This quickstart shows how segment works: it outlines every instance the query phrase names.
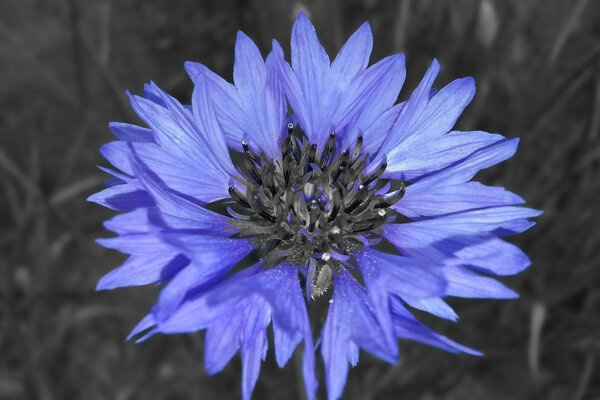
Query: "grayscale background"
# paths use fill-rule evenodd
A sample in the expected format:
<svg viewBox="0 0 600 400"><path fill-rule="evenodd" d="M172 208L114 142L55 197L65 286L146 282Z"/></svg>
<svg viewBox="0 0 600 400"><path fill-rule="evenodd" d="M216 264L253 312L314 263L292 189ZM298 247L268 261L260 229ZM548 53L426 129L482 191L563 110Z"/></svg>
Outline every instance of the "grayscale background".
<svg viewBox="0 0 600 400"><path fill-rule="evenodd" d="M100 224L114 213L84 201L108 178L95 167L106 164L97 152L100 145L113 139L106 125L111 121L138 122L123 91L141 92L144 82L151 80L184 101L189 101L192 87L182 67L185 60L201 61L226 78L231 78L236 30L241 29L254 38L265 55L274 36L288 48L291 25L298 11L307 11L331 56L365 19L371 22L375 38L373 61L400 50L406 53L408 76L401 98L406 98L434 56L443 64L437 87L457 77L475 76L478 93L458 123L460 129L481 129L523 139L515 158L478 176L487 184L503 185L523 196L530 206L546 211L535 228L513 240L532 257L533 267L518 276L502 280L522 294L514 301L450 301L462 317L458 325L423 317L426 322L457 341L485 351L486 357L457 356L411 342L401 343L401 363L392 367L363 353L359 366L350 372L345 399L511 399L600 399L600 2L592 0L397 0L341 0L294 2L287 0L180 0L0 0L0 399L70 400L233 399L240 398L240 364L237 358L219 375L209 378L202 369L203 335L158 336L139 346L125 341L126 334L151 307L159 288L149 287L95 293L97 279L124 260L124 256L93 244L95 238L109 235ZM270 353L256 388L254 399L303 399L302 384L293 362L280 371Z"/></svg>

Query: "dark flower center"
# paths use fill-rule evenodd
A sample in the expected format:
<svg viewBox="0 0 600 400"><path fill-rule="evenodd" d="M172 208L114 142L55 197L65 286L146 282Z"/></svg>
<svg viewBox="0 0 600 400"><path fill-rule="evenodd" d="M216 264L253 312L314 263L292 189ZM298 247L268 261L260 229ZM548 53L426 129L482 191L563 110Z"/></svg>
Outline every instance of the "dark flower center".
<svg viewBox="0 0 600 400"><path fill-rule="evenodd" d="M261 253L265 269L280 264L298 266L305 275L313 298L322 295L331 284L334 273L351 264L354 255L365 247L376 244L380 239L379 234L383 225L395 219L396 213L388 208L404 196L404 185L400 182L398 189L390 191L391 182L380 178L386 167L386 162L372 167L369 155L362 152L363 138L359 137L353 148L341 152L337 150L335 133L331 133L327 142L321 151L301 133L296 132L293 125L288 124L288 135L282 145L282 156L280 160L269 159L263 153L257 154L251 151L247 140L242 143L244 153L238 168L242 176L238 181L238 185L230 187L229 192L235 203L227 209L235 219L233 223L243 237L252 237Z"/></svg>

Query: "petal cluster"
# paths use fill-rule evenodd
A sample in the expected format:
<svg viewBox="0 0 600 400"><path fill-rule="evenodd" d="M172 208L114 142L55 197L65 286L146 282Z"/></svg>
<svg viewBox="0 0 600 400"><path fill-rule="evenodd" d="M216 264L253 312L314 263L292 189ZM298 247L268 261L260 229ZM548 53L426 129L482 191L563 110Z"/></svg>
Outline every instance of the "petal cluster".
<svg viewBox="0 0 600 400"><path fill-rule="evenodd" d="M404 55L393 55L369 66L373 38L368 24L361 25L331 62L309 20L301 13L293 26L290 64L285 60L282 48L276 41L265 60L251 39L239 32L235 48L234 83L229 83L201 64L188 62L185 66L195 88L189 105L183 104L153 83L146 85L144 96L129 95L132 107L147 127L118 123L109 125L117 139L100 149L112 168L102 168L112 176L106 188L89 199L121 213L104 224L116 237L98 240L101 245L129 255L126 261L99 281L98 290L159 283L162 289L155 306L130 334L139 341L158 333L169 334L205 331L205 370L217 374L238 351L242 360L242 398L250 399L269 345L267 331L272 325L275 359L282 368L300 345L302 349L302 369L308 399L316 399L317 387L315 368L316 342L324 363L327 398L341 398L350 366L358 362L360 349L393 364L398 359L398 339L414 340L455 353L482 354L434 332L415 318L410 309L414 308L454 322L459 317L444 299L448 297L507 299L518 295L493 277L516 274L530 265L526 254L502 238L530 229L539 211L520 206L524 200L501 187L490 187L470 180L480 171L512 157L519 141L483 131L452 131L455 123L476 92L473 78L457 79L437 91L432 88L440 66L434 60L408 101L396 103L405 75ZM274 161L281 159L281 144L290 122L298 124L310 142L322 147L334 130L340 149L350 149L360 136L372 164L388 163L382 178L406 183L405 196L392 207L406 222L385 224L381 235L396 248L392 253L372 245L355 255L356 266L336 273L323 327L311 325L302 272L293 264L264 268L253 254L257 244L237 231L232 217L215 211L214 204L230 198L230 185L240 177L231 153L243 151L242 142Z"/></svg>

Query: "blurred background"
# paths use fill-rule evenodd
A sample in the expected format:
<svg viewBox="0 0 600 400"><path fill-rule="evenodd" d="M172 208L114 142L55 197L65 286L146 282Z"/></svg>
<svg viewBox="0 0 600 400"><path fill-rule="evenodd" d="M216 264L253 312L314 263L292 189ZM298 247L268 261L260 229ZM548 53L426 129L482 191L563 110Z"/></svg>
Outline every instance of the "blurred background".
<svg viewBox="0 0 600 400"><path fill-rule="evenodd" d="M106 125L111 121L138 122L123 91L141 92L144 82L151 80L187 103L193 89L182 67L185 60L201 61L229 80L232 73L234 39L239 28L254 38L265 55L274 36L287 46L293 20L301 9L310 15L329 54L334 55L344 41L365 19L371 23L375 38L373 61L394 52L406 52L408 76L401 98L406 98L435 56L442 64L438 88L456 77L475 76L478 94L459 122L459 129L480 129L523 138L515 158L478 176L484 183L505 186L523 196L530 206L546 211L535 228L513 240L532 257L532 267L520 275L503 280L522 294L516 301L450 301L462 317L458 325L424 318L429 324L458 341L486 352L485 358L452 355L423 345L404 342L400 364L392 367L363 353L359 366L351 371L344 395L348 399L600 399L600 177L600 1L466 0L452 1L420 0L353 0L309 1L271 0L171 1L161 0L1 0L0 13L0 399L236 399L240 397L240 366L237 358L219 375L209 378L202 369L203 335L157 336L139 346L125 341L126 334L150 308L159 288L153 287L95 293L97 280L126 257L98 247L93 239L109 235L100 224L113 213L85 201L108 178L95 167L106 164L97 152L100 145L113 139ZM303 399L302 384L292 363L279 371L270 352L255 391L255 399Z"/></svg>

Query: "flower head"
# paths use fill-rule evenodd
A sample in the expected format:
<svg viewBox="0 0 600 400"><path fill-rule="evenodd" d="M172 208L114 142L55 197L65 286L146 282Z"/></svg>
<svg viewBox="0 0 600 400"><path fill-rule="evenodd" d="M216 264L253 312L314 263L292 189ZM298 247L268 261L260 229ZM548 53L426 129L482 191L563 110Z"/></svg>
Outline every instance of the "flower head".
<svg viewBox="0 0 600 400"><path fill-rule="evenodd" d="M368 23L361 25L331 62L307 17L300 15L293 26L290 65L277 41L265 61L250 38L240 32L235 48L234 84L230 84L201 64L187 62L186 69L194 83L191 105L184 105L150 82L143 97L130 95L131 105L148 128L122 123L110 124L118 140L101 147L103 156L116 168L105 170L114 176L107 188L89 199L122 213L105 223L118 236L98 241L104 246L130 255L126 262L100 280L98 290L155 283L164 284L156 305L131 333L141 341L155 334L206 331L205 366L208 373L220 372L239 349L242 360L242 398L250 398L268 347L267 330L272 323L276 362L283 367L301 342L303 346L303 372L308 399L316 398L315 342L319 343L325 368L328 399L341 397L350 364L357 364L360 348L392 364L398 358L398 338L419 341L455 353L481 354L439 335L415 319L410 309L418 309L455 322L457 315L443 299L448 296L471 298L514 298L517 294L491 276L516 274L530 265L526 255L500 237L525 231L540 211L518 206L524 200L502 188L485 186L470 180L479 171L513 156L518 140L480 131L462 132L450 130L475 93L473 78L457 79L436 92L432 89L439 67L435 60L407 102L395 104L405 76L404 57L396 54L369 66L372 38ZM324 326L311 325L308 308L326 307Z"/></svg>

